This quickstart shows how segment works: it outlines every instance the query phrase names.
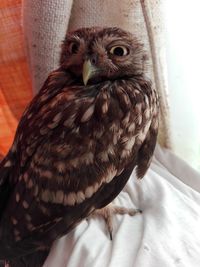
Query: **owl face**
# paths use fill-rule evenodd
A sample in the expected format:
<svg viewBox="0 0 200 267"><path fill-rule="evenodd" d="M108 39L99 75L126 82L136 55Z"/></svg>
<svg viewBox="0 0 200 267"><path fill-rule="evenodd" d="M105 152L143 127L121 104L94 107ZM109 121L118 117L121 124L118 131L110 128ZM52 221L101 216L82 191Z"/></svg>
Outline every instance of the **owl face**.
<svg viewBox="0 0 200 267"><path fill-rule="evenodd" d="M83 28L68 34L63 45L61 57L61 65L72 73L76 78L76 79L85 84L92 84L107 80L112 80L125 77L131 77L142 72L142 60L143 56L142 49L142 45L130 34L118 28L95 28Z"/></svg>

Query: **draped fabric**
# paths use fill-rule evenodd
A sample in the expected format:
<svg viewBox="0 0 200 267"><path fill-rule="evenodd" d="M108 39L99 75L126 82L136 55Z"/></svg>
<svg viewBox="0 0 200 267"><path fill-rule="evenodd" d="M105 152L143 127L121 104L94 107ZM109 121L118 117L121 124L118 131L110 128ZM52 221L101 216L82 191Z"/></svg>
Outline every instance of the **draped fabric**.
<svg viewBox="0 0 200 267"><path fill-rule="evenodd" d="M22 8L21 0L1 0L0 3L0 154L5 154L12 142L18 121L25 107L32 97L32 93L30 76L26 57L25 53L23 35L21 14Z"/></svg>

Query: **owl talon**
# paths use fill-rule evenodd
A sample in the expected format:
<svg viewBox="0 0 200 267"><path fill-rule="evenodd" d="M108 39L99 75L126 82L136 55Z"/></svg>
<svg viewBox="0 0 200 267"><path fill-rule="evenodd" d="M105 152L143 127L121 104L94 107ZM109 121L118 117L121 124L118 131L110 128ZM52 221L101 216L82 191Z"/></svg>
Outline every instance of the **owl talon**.
<svg viewBox="0 0 200 267"><path fill-rule="evenodd" d="M110 240L112 241L113 240L112 236L112 232L108 233L110 234Z"/></svg>
<svg viewBox="0 0 200 267"><path fill-rule="evenodd" d="M142 210L139 209L127 208L116 206L112 204L110 204L105 207L101 209L95 210L92 215L93 216L100 216L104 219L107 226L111 242L113 239L113 234L112 236L113 230L113 226L112 219L114 214L118 214L123 215L127 214L131 216L133 216L138 213L142 213Z"/></svg>

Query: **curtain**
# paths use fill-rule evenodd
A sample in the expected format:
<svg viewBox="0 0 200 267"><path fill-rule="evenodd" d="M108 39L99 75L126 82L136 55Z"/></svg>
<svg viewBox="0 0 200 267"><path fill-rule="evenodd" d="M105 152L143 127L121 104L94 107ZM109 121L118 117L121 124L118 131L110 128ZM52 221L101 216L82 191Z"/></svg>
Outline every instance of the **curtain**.
<svg viewBox="0 0 200 267"><path fill-rule="evenodd" d="M0 3L0 154L5 154L12 142L18 121L25 107L32 97L31 82L24 46L22 27L22 21L21 17L22 5L21 0L1 0Z"/></svg>

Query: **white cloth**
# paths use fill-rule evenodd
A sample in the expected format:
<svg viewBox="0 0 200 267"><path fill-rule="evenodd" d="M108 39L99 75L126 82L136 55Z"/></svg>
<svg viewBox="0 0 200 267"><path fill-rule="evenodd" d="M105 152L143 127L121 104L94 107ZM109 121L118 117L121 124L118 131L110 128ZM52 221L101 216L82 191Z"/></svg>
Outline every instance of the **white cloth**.
<svg viewBox="0 0 200 267"><path fill-rule="evenodd" d="M54 244L44 266L49 267L122 267L171 267L175 266L184 267L200 267L200 174L196 172L189 166L170 152L157 146L154 158L150 168L143 180L137 180L133 173L125 188L115 200L115 204L127 207L136 207L142 209L144 213L135 215L134 217L117 215L113 220L114 228L113 237L113 241L110 241L104 221L98 218L91 218L87 221L85 220L69 234L55 243Z"/></svg>

